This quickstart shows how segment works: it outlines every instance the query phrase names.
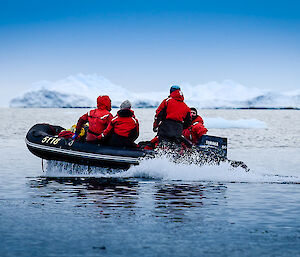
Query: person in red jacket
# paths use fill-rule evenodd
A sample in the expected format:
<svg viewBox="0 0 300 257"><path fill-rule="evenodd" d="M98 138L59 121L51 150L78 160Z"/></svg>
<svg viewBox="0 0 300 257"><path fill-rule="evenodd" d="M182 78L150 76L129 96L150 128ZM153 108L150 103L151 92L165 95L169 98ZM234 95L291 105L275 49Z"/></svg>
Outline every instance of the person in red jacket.
<svg viewBox="0 0 300 257"><path fill-rule="evenodd" d="M157 109L156 112L153 125L153 131L158 133L159 142L165 141L169 141L177 143L181 143L181 136L184 129L190 126L191 122L190 108L184 103L184 97L181 91L179 86L174 85L170 89L170 94L168 98L164 99Z"/></svg>
<svg viewBox="0 0 300 257"><path fill-rule="evenodd" d="M197 113L197 109L192 107L191 110L191 114L192 122L191 126L184 130L183 132L183 136L194 144L197 144L202 135L206 134L208 130L204 127L204 123L202 118Z"/></svg>
<svg viewBox="0 0 300 257"><path fill-rule="evenodd" d="M86 138L86 141L90 142L97 141L97 137L105 130L112 119L113 117L111 113L110 114L111 108L111 99L106 95L102 95L104 96L99 96L97 99L97 109L92 110L80 117L77 123L76 130L75 134L73 138L77 138L80 133L81 129L85 123L89 122L89 127Z"/></svg>
<svg viewBox="0 0 300 257"><path fill-rule="evenodd" d="M139 125L138 121L135 116L133 110L131 110L131 103L127 100L121 104L120 109L117 113L117 115L113 118L108 126L98 138L98 139L102 140L108 138L108 144L112 146L119 147L128 147L130 148L138 146L133 142L139 137Z"/></svg>

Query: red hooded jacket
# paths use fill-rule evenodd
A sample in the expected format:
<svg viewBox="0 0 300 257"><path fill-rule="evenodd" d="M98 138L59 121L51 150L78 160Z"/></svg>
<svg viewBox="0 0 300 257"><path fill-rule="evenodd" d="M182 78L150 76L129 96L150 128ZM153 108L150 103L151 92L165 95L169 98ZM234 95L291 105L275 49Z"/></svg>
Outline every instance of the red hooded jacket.
<svg viewBox="0 0 300 257"><path fill-rule="evenodd" d="M111 121L108 126L103 132L99 138L103 138L109 134L112 133L116 133L117 135L125 137L129 139L133 142L139 135L139 124L137 119L136 119L133 111L129 109L120 109L117 114Z"/></svg>
<svg viewBox="0 0 300 257"><path fill-rule="evenodd" d="M172 92L168 98L163 100L161 104L159 106L156 111L156 114L154 119L153 128L157 128L160 124L160 122L166 119L168 120L172 120L184 123L190 120L190 109L184 102L184 97L181 91L179 90L175 90L177 91ZM190 125L189 123L188 126Z"/></svg>
<svg viewBox="0 0 300 257"><path fill-rule="evenodd" d="M105 130L112 119L113 117L111 113L110 114L111 106L111 101L109 97L110 96L103 95L105 96L99 96L97 99L97 109L92 110L80 117L77 124L76 129L76 134L79 134L82 127L86 122L89 122L89 127L86 139L86 141L92 141L97 140L97 136L98 136Z"/></svg>
<svg viewBox="0 0 300 257"><path fill-rule="evenodd" d="M192 125L183 131L183 136L189 140L194 144L196 144L201 136L207 133L208 130L204 127L204 123L202 118L198 115L192 122Z"/></svg>

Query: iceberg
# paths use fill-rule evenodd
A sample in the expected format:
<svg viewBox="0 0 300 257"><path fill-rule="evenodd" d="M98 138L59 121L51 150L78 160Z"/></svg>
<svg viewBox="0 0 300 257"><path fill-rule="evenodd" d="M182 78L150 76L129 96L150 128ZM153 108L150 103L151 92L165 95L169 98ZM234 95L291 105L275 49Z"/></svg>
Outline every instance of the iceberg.
<svg viewBox="0 0 300 257"><path fill-rule="evenodd" d="M94 102L90 99L83 96L70 94L61 93L59 92L45 89L41 89L25 93L22 97L15 98L10 101L10 107L27 108L62 108L89 107L94 105Z"/></svg>
<svg viewBox="0 0 300 257"><path fill-rule="evenodd" d="M259 108L257 107L274 108L299 108L300 106L300 92L297 96L297 94L293 94L290 92L282 93L268 92L268 93L256 97L247 101L246 100L246 105L250 107L254 107Z"/></svg>
<svg viewBox="0 0 300 257"><path fill-rule="evenodd" d="M157 107L162 100L168 96L169 84L164 91L152 92L133 92L120 85L116 85L104 77L96 74L77 74L54 82L46 81L40 81L33 84L32 88L20 96L15 98L10 101L10 107L31 108L43 108L95 107L96 103L96 98L100 95L109 95L112 100L112 105L117 108L123 100L129 99L135 108L144 108ZM225 80L222 82L211 82L204 84L194 86L187 84L180 85L185 97L186 104L199 108L300 108L300 90L296 90L288 92L275 92L247 87L231 80Z"/></svg>

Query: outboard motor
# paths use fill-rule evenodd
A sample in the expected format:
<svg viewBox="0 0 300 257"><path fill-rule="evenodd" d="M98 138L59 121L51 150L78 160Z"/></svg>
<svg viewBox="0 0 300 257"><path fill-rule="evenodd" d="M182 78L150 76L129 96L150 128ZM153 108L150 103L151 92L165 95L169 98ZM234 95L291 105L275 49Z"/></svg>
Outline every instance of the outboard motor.
<svg viewBox="0 0 300 257"><path fill-rule="evenodd" d="M205 151L213 152L225 158L227 158L227 138L218 137L214 136L207 135L203 135L199 140L196 145L202 150Z"/></svg>

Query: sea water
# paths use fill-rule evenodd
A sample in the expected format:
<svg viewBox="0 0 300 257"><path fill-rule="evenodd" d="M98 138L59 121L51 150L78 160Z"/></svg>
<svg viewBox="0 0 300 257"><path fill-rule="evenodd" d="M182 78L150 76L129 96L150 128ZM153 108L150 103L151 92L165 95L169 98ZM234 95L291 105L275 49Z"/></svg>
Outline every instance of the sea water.
<svg viewBox="0 0 300 257"><path fill-rule="evenodd" d="M228 155L230 159L244 161L250 169L250 173L224 164L217 166L203 166L176 164L164 157L144 161L139 165L124 172L57 162L45 162L42 169L42 161L27 150L24 140L27 131L33 124L44 122L70 128L87 109L17 109L1 108L0 113L0 157L0 256L300 256L300 113L296 110L199 110L209 130L209 134L228 138ZM136 115L139 120L141 134L139 140L148 140L153 137L152 124L155 109L136 109Z"/></svg>

